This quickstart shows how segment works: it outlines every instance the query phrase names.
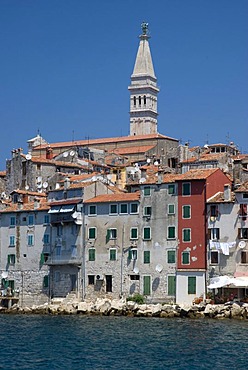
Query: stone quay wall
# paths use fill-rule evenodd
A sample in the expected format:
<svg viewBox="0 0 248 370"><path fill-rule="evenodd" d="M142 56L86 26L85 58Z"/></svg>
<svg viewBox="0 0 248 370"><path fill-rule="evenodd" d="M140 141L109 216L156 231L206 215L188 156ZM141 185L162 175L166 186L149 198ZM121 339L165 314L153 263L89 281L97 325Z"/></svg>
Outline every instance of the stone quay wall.
<svg viewBox="0 0 248 370"><path fill-rule="evenodd" d="M118 300L102 299L98 299L95 301L87 301L79 302L75 300L70 302L56 299L49 304L47 303L39 306L25 307L21 307L15 304L10 308L0 308L0 313L11 314L39 314L62 315L92 315L115 316L143 317L178 318L192 318L232 319L247 320L248 318L248 303L232 302L225 304L211 304L204 302L200 304L194 304L189 306L172 304L138 304L132 301L127 301L123 299Z"/></svg>

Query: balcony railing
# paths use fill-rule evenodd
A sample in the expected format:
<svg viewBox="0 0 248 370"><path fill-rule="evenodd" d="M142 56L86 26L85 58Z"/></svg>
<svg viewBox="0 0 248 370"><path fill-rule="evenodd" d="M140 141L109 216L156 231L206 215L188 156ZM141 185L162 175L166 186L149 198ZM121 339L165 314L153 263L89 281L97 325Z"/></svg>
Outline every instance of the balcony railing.
<svg viewBox="0 0 248 370"><path fill-rule="evenodd" d="M77 253L69 251L60 251L62 252L58 255L54 254L56 253L50 255L47 260L46 263L48 265L64 265L68 264L73 265L80 265L82 262L82 260L79 254L80 253Z"/></svg>

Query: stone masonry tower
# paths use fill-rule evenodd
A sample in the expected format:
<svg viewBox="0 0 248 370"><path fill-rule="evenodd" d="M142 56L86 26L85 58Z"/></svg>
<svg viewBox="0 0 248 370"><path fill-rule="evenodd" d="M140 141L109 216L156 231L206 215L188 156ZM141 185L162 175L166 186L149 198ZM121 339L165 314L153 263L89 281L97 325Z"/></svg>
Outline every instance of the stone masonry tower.
<svg viewBox="0 0 248 370"><path fill-rule="evenodd" d="M142 23L142 33L139 37L140 41L133 72L131 76L131 84L128 88L130 92L130 136L153 134L157 133L157 96L159 89L157 86L157 79L154 72L153 64L148 40L150 37L148 33L148 23Z"/></svg>

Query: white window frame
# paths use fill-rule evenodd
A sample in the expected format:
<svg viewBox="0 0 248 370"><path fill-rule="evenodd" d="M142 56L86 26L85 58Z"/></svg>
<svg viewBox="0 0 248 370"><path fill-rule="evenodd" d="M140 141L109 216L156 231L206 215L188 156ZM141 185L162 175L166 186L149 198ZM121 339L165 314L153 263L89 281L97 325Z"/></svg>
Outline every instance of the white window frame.
<svg viewBox="0 0 248 370"><path fill-rule="evenodd" d="M175 225L168 225L167 228L167 239L170 240L175 240L176 238L176 229ZM175 233L173 234L175 234L174 237L169 237L169 228L174 228Z"/></svg>
<svg viewBox="0 0 248 370"><path fill-rule="evenodd" d="M185 243L190 243L192 239L192 229L190 228L183 228L182 231L182 242ZM184 238L184 230L190 230L190 240L185 241Z"/></svg>
<svg viewBox="0 0 248 370"><path fill-rule="evenodd" d="M191 205L183 205L182 208L182 219L191 219ZM190 217L184 217L184 207L189 207Z"/></svg>
<svg viewBox="0 0 248 370"><path fill-rule="evenodd" d="M88 239L91 240L95 240L97 237L97 228L95 227L89 227L88 230ZM90 229L95 229L95 237L93 238L90 237Z"/></svg>
<svg viewBox="0 0 248 370"><path fill-rule="evenodd" d="M97 206L95 205L89 205L88 214L88 216L93 217L91 216L96 216L97 214ZM95 207L95 213L90 213L90 209L93 207Z"/></svg>
<svg viewBox="0 0 248 370"><path fill-rule="evenodd" d="M131 203L130 206L130 214L138 214L139 212L139 204L137 203ZM137 205L137 211L136 212L132 212L132 205Z"/></svg>
<svg viewBox="0 0 248 370"><path fill-rule="evenodd" d="M210 252L210 264L213 265L218 265L220 260L220 255L218 251L212 250ZM217 258L217 262L212 262L212 254L216 254L216 252L218 257Z"/></svg>
<svg viewBox="0 0 248 370"><path fill-rule="evenodd" d="M10 247L14 247L16 244L16 239L15 235L10 235L9 241L9 245Z"/></svg>
<svg viewBox="0 0 248 370"><path fill-rule="evenodd" d="M109 251L109 261L117 261L117 249L115 248L110 248ZM111 251L115 251L115 259L110 259Z"/></svg>
<svg viewBox="0 0 248 370"><path fill-rule="evenodd" d="M183 197L187 197L191 196L191 183L189 182L183 182L182 185L182 195ZM190 194L183 194L183 185L187 185L185 184L189 184Z"/></svg>
<svg viewBox="0 0 248 370"><path fill-rule="evenodd" d="M138 227L131 227L130 230L130 240L137 240L138 238ZM137 237L135 238L132 237L132 231L133 229L137 230Z"/></svg>
<svg viewBox="0 0 248 370"><path fill-rule="evenodd" d="M128 213L128 203L121 203L119 206L119 213L123 215L129 214ZM121 209L121 208L124 204L126 207L126 212L122 212Z"/></svg>
<svg viewBox="0 0 248 370"><path fill-rule="evenodd" d="M117 232L117 228L109 228L110 235L109 240L116 240L117 238L117 234L118 236ZM112 234L113 232L114 229L115 231L116 236L114 238Z"/></svg>
<svg viewBox="0 0 248 370"><path fill-rule="evenodd" d="M143 211L143 215L146 217L151 217L152 213L152 207L150 206L144 206ZM147 210L150 209L150 213L147 213Z"/></svg>
<svg viewBox="0 0 248 370"><path fill-rule="evenodd" d="M173 203L172 203L168 204L168 206L167 211L168 215L175 215L175 204ZM170 212L170 207L173 207L173 212Z"/></svg>
<svg viewBox="0 0 248 370"><path fill-rule="evenodd" d="M113 203L109 205L109 215L118 215L118 204ZM116 207L116 212L111 212L111 208L112 206Z"/></svg>

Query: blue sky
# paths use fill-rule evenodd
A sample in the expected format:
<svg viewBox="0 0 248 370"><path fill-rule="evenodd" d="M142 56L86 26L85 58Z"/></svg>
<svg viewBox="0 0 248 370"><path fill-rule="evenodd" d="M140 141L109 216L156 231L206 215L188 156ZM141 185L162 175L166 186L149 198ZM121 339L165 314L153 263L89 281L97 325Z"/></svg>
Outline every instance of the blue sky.
<svg viewBox="0 0 248 370"><path fill-rule="evenodd" d="M234 141L242 151L248 154L248 0L242 0L94 0L0 0L0 120L1 124L0 147L0 169L5 169L5 159L11 157L11 149L21 147L27 150L26 141L40 133L49 143L89 138L129 135L129 95L128 88L138 46L141 21L148 22L151 35L150 44L155 71L160 89L158 100L158 132L184 141L189 141L191 146L212 143Z"/></svg>

